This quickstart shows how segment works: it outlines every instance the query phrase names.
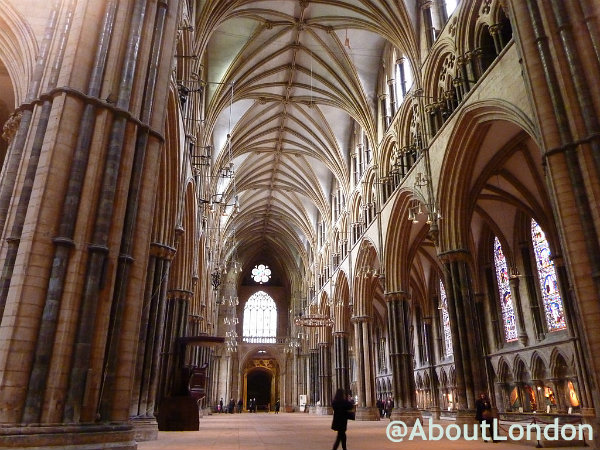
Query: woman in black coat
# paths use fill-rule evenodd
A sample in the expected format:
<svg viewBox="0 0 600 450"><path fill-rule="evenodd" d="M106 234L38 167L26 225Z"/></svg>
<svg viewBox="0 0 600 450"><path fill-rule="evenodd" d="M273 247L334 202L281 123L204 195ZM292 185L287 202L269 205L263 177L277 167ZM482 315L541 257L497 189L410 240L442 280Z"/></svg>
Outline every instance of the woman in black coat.
<svg viewBox="0 0 600 450"><path fill-rule="evenodd" d="M338 389L332 401L333 415L333 419L331 428L337 432L337 436L332 450L337 450L339 443L341 442L343 450L346 450L346 436L347 422L349 417L349 413L352 413L353 405L346 397L343 389Z"/></svg>

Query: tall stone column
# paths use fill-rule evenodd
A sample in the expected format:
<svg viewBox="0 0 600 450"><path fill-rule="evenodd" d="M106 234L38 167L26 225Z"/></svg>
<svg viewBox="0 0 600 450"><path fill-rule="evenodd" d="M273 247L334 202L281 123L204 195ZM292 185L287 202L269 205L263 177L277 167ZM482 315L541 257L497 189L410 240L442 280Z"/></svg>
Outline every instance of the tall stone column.
<svg viewBox="0 0 600 450"><path fill-rule="evenodd" d="M467 261L468 253L463 250L457 250L440 255L445 262L445 270L446 278L445 282L452 338L456 379L456 400L458 407L457 422L469 423L474 420L474 411L477 394L485 389L485 380L482 367L481 344L483 337L480 331L470 280L470 271Z"/></svg>
<svg viewBox="0 0 600 450"><path fill-rule="evenodd" d="M322 342L318 344L319 346L319 382L320 394L319 394L321 405L319 413L325 415L334 413L331 407L332 393L331 359L331 347L329 342Z"/></svg>
<svg viewBox="0 0 600 450"><path fill-rule="evenodd" d="M309 365L309 403L311 406L311 412L316 412L316 405L319 400L319 386L318 367L319 353L318 348L314 348L309 350L309 355L308 359Z"/></svg>
<svg viewBox="0 0 600 450"><path fill-rule="evenodd" d="M405 292L386 293L386 301L388 317L388 340L390 347L390 356L392 368L393 391L395 396L394 401L395 406L392 415L392 420L402 420L409 426L413 426L417 419L422 419L422 415L417 407L413 366L412 344L410 336L411 320L410 300Z"/></svg>
<svg viewBox="0 0 600 450"><path fill-rule="evenodd" d="M192 292L178 289L171 289L167 295L167 301L165 317L165 327L162 344L160 371L157 400L159 405L165 398L179 395L182 388L181 371L181 367L182 363L176 343L177 338L186 336L188 308L189 302L192 296Z"/></svg>
<svg viewBox="0 0 600 450"><path fill-rule="evenodd" d="M335 373L334 390L340 389L344 389L345 392L349 392L350 388L350 372L349 361L348 342L349 340L347 332L333 332L334 346L334 363Z"/></svg>
<svg viewBox="0 0 600 450"><path fill-rule="evenodd" d="M514 37L524 61L523 68L531 91L530 95L539 131L548 190L554 212L560 211L560 219L557 223L559 237L565 260L574 263L567 265L570 296L566 303L572 306L578 336L575 342L581 342L577 349L583 379L588 380L591 387L600 384L600 363L595 354L600 345L600 335L597 331L597 318L600 313L598 294L600 290L600 220L597 214L597 188L600 177L600 134L599 107L593 99L598 98L598 85L594 82L599 78L597 17L599 9L595 2L568 2L553 0L546 2L509 0L508 5ZM589 405L585 405L584 420L594 426L595 446L600 446L600 392L595 388L583 394L592 398Z"/></svg>
<svg viewBox="0 0 600 450"><path fill-rule="evenodd" d="M286 412L292 412L298 410L298 400L300 392L299 373L298 374L299 367L299 363L298 350L295 348L293 348L292 359L290 363L290 373L289 377L290 383L290 396L285 409Z"/></svg>
<svg viewBox="0 0 600 450"><path fill-rule="evenodd" d="M151 247L151 255L148 265L143 312L139 333L139 341L131 405L131 420L134 426L136 440L140 441L157 439L158 433L158 426L155 416L155 407L160 366L162 342L165 318L166 297L170 264L175 254L175 249L159 243L153 243Z"/></svg>
<svg viewBox="0 0 600 450"><path fill-rule="evenodd" d="M357 360L358 402L356 413L356 420L380 420L379 412L375 405L375 363L372 352L373 347L372 342L372 330L371 328L372 318L368 316L354 316L351 320L354 325L355 337L355 352Z"/></svg>
<svg viewBox="0 0 600 450"><path fill-rule="evenodd" d="M432 325L432 318L427 316L424 320L424 333L425 345L427 346L429 357L429 366L430 389L429 393L430 397L430 410L434 419L440 419L440 408L439 387L437 381L436 383L437 377L435 371L435 359L434 340L435 342L434 331ZM434 312L437 316L437 308Z"/></svg>
<svg viewBox="0 0 600 450"><path fill-rule="evenodd" d="M180 0L150 2L146 0L109 0L102 2L87 0L48 1L48 21L40 36L40 52L25 103L19 106L22 119L7 156L0 189L1 254L6 256L2 259L0 290L0 420L3 424L0 446L13 445L17 435L20 447L61 448L68 442L70 449L104 446L126 449L135 447L133 428L129 422L140 323L143 305L151 238L153 208L166 112L166 102Z"/></svg>
<svg viewBox="0 0 600 450"><path fill-rule="evenodd" d="M305 353L300 353L298 360L298 378L299 390L298 388L299 395L306 395L306 402L305 409L303 412L307 411L310 400L309 392L308 369L308 355ZM300 399L298 396L298 403Z"/></svg>

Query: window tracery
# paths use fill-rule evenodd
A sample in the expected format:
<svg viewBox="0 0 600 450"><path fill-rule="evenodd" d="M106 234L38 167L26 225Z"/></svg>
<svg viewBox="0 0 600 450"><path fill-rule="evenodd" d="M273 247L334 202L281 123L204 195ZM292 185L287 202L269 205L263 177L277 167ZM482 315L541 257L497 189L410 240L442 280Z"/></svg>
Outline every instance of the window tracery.
<svg viewBox="0 0 600 450"><path fill-rule="evenodd" d="M563 303L558 286L558 281L553 261L551 259L551 255L549 245L544 232L536 221L532 218L531 225L531 230L532 240L540 288L544 309L547 326L550 332L566 329L566 325L564 313Z"/></svg>
<svg viewBox="0 0 600 450"><path fill-rule="evenodd" d="M510 342L518 340L515 315L509 281L508 267L506 261L499 239L495 236L494 241L494 260L501 307L504 330L504 337L506 342Z"/></svg>
<svg viewBox="0 0 600 450"><path fill-rule="evenodd" d="M444 353L446 357L454 355L453 354L452 335L451 331L450 322L447 303L447 297L445 289L443 284L440 279L440 303L442 319L443 330L444 348Z"/></svg>
<svg viewBox="0 0 600 450"><path fill-rule="evenodd" d="M266 343L275 343L276 330L277 324L277 310L275 302L265 291L258 291L249 298L244 307L243 330L244 341L247 338L260 338L259 342ZM251 339L252 342L257 342L256 339Z"/></svg>

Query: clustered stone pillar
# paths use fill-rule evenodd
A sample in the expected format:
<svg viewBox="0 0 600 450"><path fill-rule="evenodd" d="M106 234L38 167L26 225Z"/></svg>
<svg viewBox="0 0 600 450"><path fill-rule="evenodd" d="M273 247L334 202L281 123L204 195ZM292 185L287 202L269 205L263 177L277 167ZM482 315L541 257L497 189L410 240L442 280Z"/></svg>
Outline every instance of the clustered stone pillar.
<svg viewBox="0 0 600 450"><path fill-rule="evenodd" d="M21 120L7 155L0 185L0 218L4 259L0 287L0 315L3 333L0 342L0 420L4 425L0 446L19 436L19 445L26 447L52 447L89 448L92 442L122 448L136 448L129 419L132 407L131 392L137 392L139 410L143 387L134 385L132 374L137 366L139 326L145 297L139 295L146 282L159 158L165 119L167 94L180 0L150 2L146 0L108 0L104 2L63 0L51 2L39 56L25 103L19 106ZM148 404L151 387L144 392Z"/></svg>
<svg viewBox="0 0 600 450"><path fill-rule="evenodd" d="M348 346L348 332L333 332L334 362L335 373L334 384L334 390L341 389L348 393L350 389L349 353Z"/></svg>
<svg viewBox="0 0 600 450"><path fill-rule="evenodd" d="M311 411L316 413L316 405L319 400L319 381L318 372L319 356L319 352L318 348L311 348L309 351L309 367L310 397L310 404L312 408Z"/></svg>
<svg viewBox="0 0 600 450"><path fill-rule="evenodd" d="M410 300L405 292L386 293L386 299L388 322L388 339L390 347L390 355L392 370L393 391L395 396L392 420L402 420L409 426L413 425L417 419L423 419L417 407L416 398L416 391L413 367L413 356L411 351L412 343L410 338L411 318Z"/></svg>
<svg viewBox="0 0 600 450"><path fill-rule="evenodd" d="M144 304L139 334L139 343L137 355L131 405L131 413L132 421L136 430L136 438L140 440L156 439L158 434L158 428L154 414L156 401L158 377L160 366L160 355L162 344L167 288L167 281L171 262L175 254L175 249L166 245L158 243L152 243L144 293Z"/></svg>
<svg viewBox="0 0 600 450"><path fill-rule="evenodd" d="M162 346L159 382L159 390L157 398L159 404L164 398L179 395L182 387L181 372L180 368L183 363L180 359L179 350L176 343L177 338L186 336L189 302L193 294L192 292L180 289L170 289L167 294L167 301L165 317L165 327Z"/></svg>
<svg viewBox="0 0 600 450"><path fill-rule="evenodd" d="M303 347L300 347L300 352L297 359L297 372L298 392L298 396L297 400L300 407L300 395L307 395L307 404L309 401L308 392L309 388L309 384L307 378L307 362L308 356L305 352L301 352ZM305 404L305 410L301 412L306 412L307 405Z"/></svg>
<svg viewBox="0 0 600 450"><path fill-rule="evenodd" d="M597 185L600 174L600 124L597 103L592 99L597 98L598 58L597 3L592 1L568 2L553 0L542 2L535 0L511 0L507 3L517 44L523 57L524 73L533 89L532 96L535 101L539 132L545 139L541 142L545 170L553 211L561 211L561 219L557 225L565 259L578 262L569 266L569 279L573 285L565 305L572 308L578 326L574 326L577 365L581 367L582 380L589 380L590 387L599 383L600 366L592 350L600 345L600 334L596 332L599 311L598 294L600 290L600 255L599 222L597 212ZM600 404L600 391L590 388L589 394L584 384L582 395L588 403L581 406L584 420L594 426L595 446L600 446L600 415L598 411ZM580 340L588 345L579 345Z"/></svg>
<svg viewBox="0 0 600 450"><path fill-rule="evenodd" d="M319 370L319 382L321 407L320 414L332 414L331 404L332 396L331 355L331 347L329 342L320 342L318 348L319 354L318 358Z"/></svg>
<svg viewBox="0 0 600 450"><path fill-rule="evenodd" d="M431 381L430 392L431 399L429 408L434 419L440 419L440 405L439 388L438 383L434 381L437 380L434 363L435 359L435 349L434 351L435 334L432 325L432 317L424 318L424 337L425 343L429 357L429 376ZM437 313L437 309L434 309L434 317L440 317Z"/></svg>
<svg viewBox="0 0 600 450"><path fill-rule="evenodd" d="M485 390L485 386L481 363L482 359L481 344L482 337L471 288L470 271L467 261L467 252L463 250L457 250L440 255L444 260L446 278L445 283L447 295L448 312L450 319L456 379L456 401L458 405L457 420L460 424L474 421L474 413L475 403L478 393Z"/></svg>
<svg viewBox="0 0 600 450"><path fill-rule="evenodd" d="M356 420L379 420L380 417L379 412L375 405L375 391L374 368L372 351L373 347L372 338L372 318L368 316L354 316L351 320L354 325L357 366L358 396L358 403L356 413Z"/></svg>

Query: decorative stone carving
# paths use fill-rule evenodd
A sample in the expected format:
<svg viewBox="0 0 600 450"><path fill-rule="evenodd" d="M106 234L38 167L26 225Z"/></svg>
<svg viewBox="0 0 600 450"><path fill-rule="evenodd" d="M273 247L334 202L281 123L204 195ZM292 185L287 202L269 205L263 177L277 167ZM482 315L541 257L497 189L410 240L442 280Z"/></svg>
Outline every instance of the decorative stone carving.
<svg viewBox="0 0 600 450"><path fill-rule="evenodd" d="M13 113L4 124L2 137L9 145L16 133L21 121L22 114L19 110L19 112Z"/></svg>

